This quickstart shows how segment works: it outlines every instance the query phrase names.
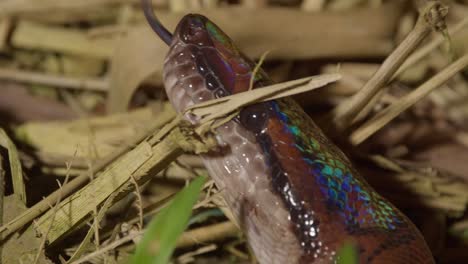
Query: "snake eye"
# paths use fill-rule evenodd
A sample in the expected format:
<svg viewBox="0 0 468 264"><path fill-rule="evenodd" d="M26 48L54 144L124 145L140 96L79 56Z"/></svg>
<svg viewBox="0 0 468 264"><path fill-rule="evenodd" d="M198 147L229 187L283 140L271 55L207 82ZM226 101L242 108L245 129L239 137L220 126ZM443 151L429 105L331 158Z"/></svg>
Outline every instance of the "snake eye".
<svg viewBox="0 0 468 264"><path fill-rule="evenodd" d="M248 106L241 110L240 115L240 121L243 126L249 130L257 134L262 132L266 127L269 116L268 112L268 108L264 103L261 103L249 106Z"/></svg>

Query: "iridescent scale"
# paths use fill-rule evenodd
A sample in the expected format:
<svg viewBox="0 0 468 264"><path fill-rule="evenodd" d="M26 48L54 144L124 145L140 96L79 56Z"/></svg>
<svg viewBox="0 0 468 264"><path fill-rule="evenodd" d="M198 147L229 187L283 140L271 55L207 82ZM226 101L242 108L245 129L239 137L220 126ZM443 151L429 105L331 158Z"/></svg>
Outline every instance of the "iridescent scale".
<svg viewBox="0 0 468 264"><path fill-rule="evenodd" d="M263 135L258 136L271 163L270 167L274 176L273 181L277 191L281 194L291 213L292 221L296 223L296 232L301 238L301 244L307 254L302 257L308 260L326 257L334 253L342 242L347 240L357 242L360 246L361 259L368 263L381 253L381 248L404 248L420 238L412 232L406 218L387 201L380 196L358 175L342 152L328 140L310 119L292 100L285 99L271 102L269 127L264 131ZM360 240L368 240L374 243L365 243ZM281 130L276 133L272 129ZM276 136L281 133L281 138ZM288 147L292 150L285 151Z"/></svg>
<svg viewBox="0 0 468 264"><path fill-rule="evenodd" d="M377 227L387 230L394 230L405 221L395 208L387 201L382 198L371 188L366 184L360 176L355 173L351 167L350 163L337 147L331 145L331 144L314 124L300 112L295 112L296 105L291 101L287 106L284 101L273 102L276 117L282 122L285 132L295 139L292 146L300 151L302 155L302 162L306 163L309 168L309 174L320 187L321 194L328 206L330 211L335 212L340 215L345 224L351 232L356 228Z"/></svg>

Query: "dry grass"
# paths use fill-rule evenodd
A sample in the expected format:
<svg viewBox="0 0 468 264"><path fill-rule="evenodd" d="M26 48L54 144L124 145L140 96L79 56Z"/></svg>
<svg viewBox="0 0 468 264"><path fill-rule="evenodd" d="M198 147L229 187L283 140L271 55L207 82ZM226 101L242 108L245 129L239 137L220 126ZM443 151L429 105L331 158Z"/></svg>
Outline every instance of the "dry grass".
<svg viewBox="0 0 468 264"><path fill-rule="evenodd" d="M466 1L443 1L449 8L436 1L414 1L413 5L401 1L277 0L240 1L236 4L225 1L153 1L163 21L172 29L182 15L194 10L204 14L221 26L248 55L256 59L280 83L262 91L257 89L196 106L188 111L203 118L204 125L193 130L178 118L162 96L162 65L167 49L147 27L136 0L113 0L62 2L57 0L37 1L8 0L0 5L0 124L14 140L24 172L20 182L16 176L13 182L15 193L25 199L5 197L5 207L24 208L27 196L28 210L9 210L0 229L7 250L22 239L14 233L26 229L43 235L23 248L16 246L14 254L27 256L34 263L50 263L43 252L51 253L56 263L61 257L72 263L123 263L133 251L147 221L159 212L189 180L206 171L198 156L191 154L180 156L185 151L204 153L216 144L213 138L205 135L216 126L232 117L246 104L295 94L300 102L327 132L354 160L371 185L405 211L420 229L440 263L464 263L468 258L466 247L468 226L466 207L468 203L468 85L467 74L468 6ZM255 261L222 198L222 192L211 182L205 186L202 197L194 209L196 222L180 237L174 259L181 263L244 261ZM12 159L0 146L0 161ZM0 174L12 172L4 161L0 166ZM141 109L122 114L114 114L143 105ZM319 72L325 73L319 77L308 77ZM63 183L57 190L55 179Z"/></svg>

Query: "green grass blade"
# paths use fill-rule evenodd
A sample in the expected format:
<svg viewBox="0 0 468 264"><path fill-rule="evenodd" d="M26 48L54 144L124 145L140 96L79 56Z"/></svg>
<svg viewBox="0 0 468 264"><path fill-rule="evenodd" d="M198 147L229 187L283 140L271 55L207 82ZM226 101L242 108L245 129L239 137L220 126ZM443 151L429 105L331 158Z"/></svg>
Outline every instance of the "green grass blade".
<svg viewBox="0 0 468 264"><path fill-rule="evenodd" d="M190 217L192 209L198 198L206 179L205 177L199 177L192 182L175 196L174 200L153 219L149 225L141 241L137 247L134 255L131 259L131 264L167 264L175 248L177 240L182 233L186 228Z"/></svg>
<svg viewBox="0 0 468 264"><path fill-rule="evenodd" d="M337 259L337 263L340 264L359 264L358 258L358 254L356 248L353 244L349 243L347 243L339 250Z"/></svg>

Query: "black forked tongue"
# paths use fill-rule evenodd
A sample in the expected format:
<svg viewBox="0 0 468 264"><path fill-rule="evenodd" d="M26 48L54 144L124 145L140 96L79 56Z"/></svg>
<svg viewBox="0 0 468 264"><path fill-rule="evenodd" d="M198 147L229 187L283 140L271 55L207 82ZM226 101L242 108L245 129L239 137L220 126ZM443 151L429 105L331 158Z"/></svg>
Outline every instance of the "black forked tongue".
<svg viewBox="0 0 468 264"><path fill-rule="evenodd" d="M155 15L153 11L152 5L152 1L150 0L141 0L142 8L147 21L153 30L166 44L170 46L171 45L173 36L172 35L160 22Z"/></svg>

